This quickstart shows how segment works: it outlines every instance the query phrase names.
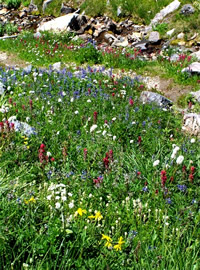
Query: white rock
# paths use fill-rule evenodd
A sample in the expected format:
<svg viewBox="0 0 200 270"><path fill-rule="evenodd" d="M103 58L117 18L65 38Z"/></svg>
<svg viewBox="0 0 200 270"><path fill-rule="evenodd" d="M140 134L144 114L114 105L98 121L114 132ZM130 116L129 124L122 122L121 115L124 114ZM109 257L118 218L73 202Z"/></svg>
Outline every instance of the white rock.
<svg viewBox="0 0 200 270"><path fill-rule="evenodd" d="M175 29L174 27L173 29L169 30L166 34L169 36L170 36L174 33Z"/></svg>
<svg viewBox="0 0 200 270"><path fill-rule="evenodd" d="M38 27L37 32L42 31L52 31L57 32L67 30L68 27L70 23L73 18L78 16L78 14L76 13L71 13L66 15L65 15L54 19L50 21L44 23Z"/></svg>
<svg viewBox="0 0 200 270"><path fill-rule="evenodd" d="M151 31L153 32L150 32L149 38L149 42L155 43L159 41L160 40L160 36L159 32L155 31Z"/></svg>
<svg viewBox="0 0 200 270"><path fill-rule="evenodd" d="M200 114L194 113L189 113L184 116L184 124L182 128L185 131L193 135L200 135Z"/></svg>
<svg viewBox="0 0 200 270"><path fill-rule="evenodd" d="M151 26L156 24L169 14L173 12L178 9L181 3L180 4L179 0L175 0L171 3L167 6L168 7L163 8L160 12L156 14L154 18L152 20L150 24L150 26Z"/></svg>
<svg viewBox="0 0 200 270"><path fill-rule="evenodd" d="M52 65L52 69L55 71L60 71L61 67L61 62L57 62Z"/></svg>
<svg viewBox="0 0 200 270"><path fill-rule="evenodd" d="M182 31L181 33L177 35L178 40L179 39L183 39L185 35L184 34Z"/></svg>
<svg viewBox="0 0 200 270"><path fill-rule="evenodd" d="M190 93L200 104L200 90L196 92L190 92Z"/></svg>
<svg viewBox="0 0 200 270"><path fill-rule="evenodd" d="M191 56L197 58L199 62L200 60L200 49L199 51L192 53Z"/></svg>
<svg viewBox="0 0 200 270"><path fill-rule="evenodd" d="M182 72L184 72L195 73L200 74L200 63L198 62L193 62L193 63L188 66L188 67L183 69Z"/></svg>

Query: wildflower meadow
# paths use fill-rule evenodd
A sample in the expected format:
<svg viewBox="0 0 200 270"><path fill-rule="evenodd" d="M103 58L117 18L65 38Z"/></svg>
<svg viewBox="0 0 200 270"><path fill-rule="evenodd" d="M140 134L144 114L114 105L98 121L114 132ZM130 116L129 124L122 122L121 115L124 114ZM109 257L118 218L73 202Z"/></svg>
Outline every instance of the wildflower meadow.
<svg viewBox="0 0 200 270"><path fill-rule="evenodd" d="M179 269L196 270L200 269L200 188L200 155L199 138L182 132L182 113L173 107L162 107L155 104L143 104L138 96L145 87L138 77L130 78L122 72L117 77L112 68L81 66L72 71L65 68L55 71L50 64L49 69L30 66L24 69L8 68L0 68L0 230L0 269L29 269L33 270L52 269L104 269L108 270L129 269Z"/></svg>

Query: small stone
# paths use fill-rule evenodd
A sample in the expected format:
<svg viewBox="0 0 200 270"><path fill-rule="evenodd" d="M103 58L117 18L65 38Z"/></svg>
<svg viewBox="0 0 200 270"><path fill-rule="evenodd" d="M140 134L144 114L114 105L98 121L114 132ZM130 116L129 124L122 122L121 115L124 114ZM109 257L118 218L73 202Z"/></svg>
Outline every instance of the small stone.
<svg viewBox="0 0 200 270"><path fill-rule="evenodd" d="M191 56L197 58L198 61L200 61L200 49L199 51L192 53Z"/></svg>
<svg viewBox="0 0 200 270"><path fill-rule="evenodd" d="M179 55L178 54L174 54L170 57L170 61L175 62L178 60L179 60Z"/></svg>
<svg viewBox="0 0 200 270"><path fill-rule="evenodd" d="M172 106L173 102L165 97L157 93L152 92L148 91L143 91L140 96L140 101L146 104L147 103L149 104L154 103L158 105L160 107L165 108L171 106Z"/></svg>
<svg viewBox="0 0 200 270"><path fill-rule="evenodd" d="M182 128L185 132L190 133L188 134L199 136L200 134L200 114L194 113L189 113L184 115L184 124Z"/></svg>
<svg viewBox="0 0 200 270"><path fill-rule="evenodd" d="M56 62L58 63L54 63L52 66L52 69L55 71L60 71L61 69L61 62Z"/></svg>
<svg viewBox="0 0 200 270"><path fill-rule="evenodd" d="M198 62L193 62L193 63L188 66L188 67L183 69L182 72L187 72L193 74L193 73L198 74L200 74L200 63Z"/></svg>
<svg viewBox="0 0 200 270"><path fill-rule="evenodd" d="M190 93L200 104L200 90L195 92L190 92Z"/></svg>
<svg viewBox="0 0 200 270"><path fill-rule="evenodd" d="M34 35L34 38L40 39L39 38L43 35L39 32L35 32L37 33L34 33L33 37Z"/></svg>
<svg viewBox="0 0 200 270"><path fill-rule="evenodd" d="M180 39L184 39L184 35L185 37L184 33L181 33L177 35L177 38Z"/></svg>
<svg viewBox="0 0 200 270"><path fill-rule="evenodd" d="M170 36L174 33L175 29L174 27L173 29L169 30L166 34L169 36Z"/></svg>
<svg viewBox="0 0 200 270"><path fill-rule="evenodd" d="M194 7L190 4L188 4L184 5L181 9L180 14L187 15L193 14L195 11Z"/></svg>
<svg viewBox="0 0 200 270"><path fill-rule="evenodd" d="M153 32L150 32L149 38L149 42L154 43L158 43L156 42L160 41L160 36L159 32L155 31L151 31Z"/></svg>

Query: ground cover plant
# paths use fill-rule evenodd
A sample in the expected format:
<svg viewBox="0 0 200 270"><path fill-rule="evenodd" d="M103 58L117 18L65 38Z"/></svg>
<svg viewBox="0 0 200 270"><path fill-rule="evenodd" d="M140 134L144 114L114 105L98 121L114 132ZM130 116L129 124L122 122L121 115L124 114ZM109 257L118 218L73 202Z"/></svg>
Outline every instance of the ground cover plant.
<svg viewBox="0 0 200 270"><path fill-rule="evenodd" d="M147 59L144 57L143 52L137 49L125 48L119 48L115 49L109 46L103 47L90 40L84 42L81 40L73 41L73 34L67 34L59 35L57 34L43 33L41 37L37 38L33 38L33 34L29 32L23 32L17 39L9 40L0 40L0 47L1 51L16 52L19 58L28 61L38 67L48 67L49 65L60 61L64 64L74 63L78 65L89 63L91 65L96 65L94 64L102 65L108 68L112 68L124 70L132 70L141 75L151 75L153 76L159 72L159 76L167 78L173 78L176 83L188 85L193 85L195 91L199 89L199 76L191 76L187 73L181 73L182 69L190 64L194 60L188 55L181 52L175 48L171 48L167 50L155 60ZM177 53L180 57L175 61L171 61L171 55Z"/></svg>
<svg viewBox="0 0 200 270"><path fill-rule="evenodd" d="M138 78L123 77L116 78L111 69L100 68L95 70L88 65L87 69L79 68L73 73L65 69L59 72L53 71L52 67L45 69L29 67L23 70L7 69L0 69L0 89L1 93L0 106L0 260L0 269L167 269L200 269L199 252L199 225L200 221L199 202L199 176L200 156L199 139L182 134L181 130L182 122L181 114L172 109L159 107L153 104L140 104L139 95L144 88Z"/></svg>

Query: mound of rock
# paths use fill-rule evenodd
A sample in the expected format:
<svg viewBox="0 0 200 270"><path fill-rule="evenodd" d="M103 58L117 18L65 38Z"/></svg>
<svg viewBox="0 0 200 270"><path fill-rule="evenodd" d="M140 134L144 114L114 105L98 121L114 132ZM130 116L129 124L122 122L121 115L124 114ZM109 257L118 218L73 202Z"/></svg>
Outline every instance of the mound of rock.
<svg viewBox="0 0 200 270"><path fill-rule="evenodd" d="M184 124L182 128L184 131L192 135L200 136L200 114L194 113L189 113L184 116Z"/></svg>
<svg viewBox="0 0 200 270"><path fill-rule="evenodd" d="M144 103L144 104L148 103L149 104L153 103L159 106L160 107L164 108L169 107L173 105L173 102L165 97L157 93L156 93L149 91L143 91L140 96L140 101Z"/></svg>

